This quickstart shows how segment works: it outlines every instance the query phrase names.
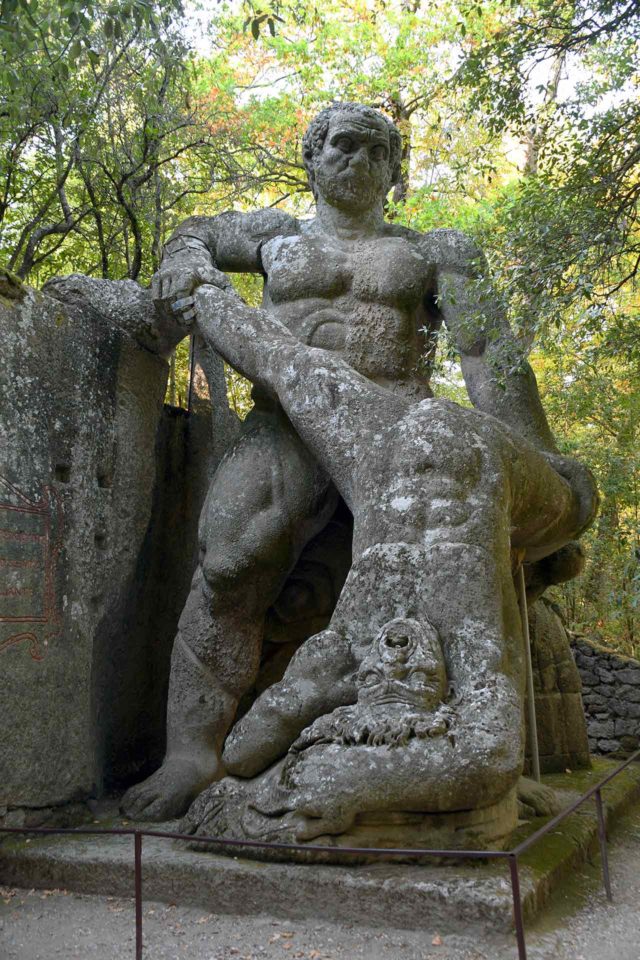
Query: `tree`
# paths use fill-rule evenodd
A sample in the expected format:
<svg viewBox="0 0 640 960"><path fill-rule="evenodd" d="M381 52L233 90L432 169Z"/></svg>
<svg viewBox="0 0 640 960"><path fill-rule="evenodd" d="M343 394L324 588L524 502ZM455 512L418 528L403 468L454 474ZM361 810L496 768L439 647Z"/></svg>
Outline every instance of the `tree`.
<svg viewBox="0 0 640 960"><path fill-rule="evenodd" d="M180 33L179 12L171 0L150 5L142 0L71 0L62 6L53 0L4 0L0 22L2 111L0 117L0 247L9 267L22 278L44 280L53 273L78 269L108 277L148 277L158 263L167 215L177 207L186 212L186 198L209 189L214 147L202 112L193 108L190 98L189 53ZM191 159L189 168L181 162L188 153Z"/></svg>

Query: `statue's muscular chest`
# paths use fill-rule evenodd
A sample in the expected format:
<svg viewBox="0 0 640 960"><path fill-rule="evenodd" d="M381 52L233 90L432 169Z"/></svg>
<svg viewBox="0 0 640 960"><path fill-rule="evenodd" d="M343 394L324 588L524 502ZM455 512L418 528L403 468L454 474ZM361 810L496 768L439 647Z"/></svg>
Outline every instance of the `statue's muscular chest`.
<svg viewBox="0 0 640 960"><path fill-rule="evenodd" d="M396 237L378 237L373 239L352 241L338 241L325 236L301 235L273 239L262 246L262 262L266 274L268 296L273 306L300 301L338 301L348 305L373 303L409 311L416 308L427 289L432 271L419 250L405 239Z"/></svg>
<svg viewBox="0 0 640 960"><path fill-rule="evenodd" d="M266 277L264 306L275 314L298 338L309 345L340 352L351 365L362 374L379 382L401 381L413 378L420 350L417 319L418 309L432 282L433 270L418 249L404 238L386 237L354 241L338 241L323 235L303 234L270 240L262 248L262 261Z"/></svg>

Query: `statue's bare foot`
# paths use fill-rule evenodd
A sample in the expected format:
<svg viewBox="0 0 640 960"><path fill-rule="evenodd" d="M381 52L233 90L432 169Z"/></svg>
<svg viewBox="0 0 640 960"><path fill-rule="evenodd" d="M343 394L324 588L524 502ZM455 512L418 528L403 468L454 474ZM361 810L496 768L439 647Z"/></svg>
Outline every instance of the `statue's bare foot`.
<svg viewBox="0 0 640 960"><path fill-rule="evenodd" d="M530 778L522 776L518 782L517 788L519 815L521 819L533 819L533 817L544 817L556 815L561 810L561 804L556 794L551 788Z"/></svg>
<svg viewBox="0 0 640 960"><path fill-rule="evenodd" d="M130 788L122 798L121 809L132 820L161 821L172 819L183 815L197 795L223 773L217 762L201 762L186 758L167 758L163 764L154 774L144 781Z"/></svg>

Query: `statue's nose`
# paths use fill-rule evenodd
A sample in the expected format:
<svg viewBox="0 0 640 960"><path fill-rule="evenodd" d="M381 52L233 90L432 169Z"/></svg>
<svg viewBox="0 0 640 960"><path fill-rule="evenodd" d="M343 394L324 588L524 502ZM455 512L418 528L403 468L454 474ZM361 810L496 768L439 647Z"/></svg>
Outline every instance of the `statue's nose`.
<svg viewBox="0 0 640 960"><path fill-rule="evenodd" d="M368 170L369 164L369 158L366 146L363 146L357 150L350 160L350 166L355 169L361 169L366 167Z"/></svg>
<svg viewBox="0 0 640 960"><path fill-rule="evenodd" d="M406 636L396 636L390 635L385 638L385 643L388 647L392 648L396 648L400 649L405 648L409 645L409 638Z"/></svg>

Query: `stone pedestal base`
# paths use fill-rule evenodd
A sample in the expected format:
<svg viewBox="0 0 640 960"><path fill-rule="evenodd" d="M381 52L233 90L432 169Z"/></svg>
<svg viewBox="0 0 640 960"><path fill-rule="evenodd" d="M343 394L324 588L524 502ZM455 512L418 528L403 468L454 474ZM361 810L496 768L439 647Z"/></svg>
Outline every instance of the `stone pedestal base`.
<svg viewBox="0 0 640 960"><path fill-rule="evenodd" d="M415 848L436 849L501 849L517 825L517 792L513 790L499 802L488 807L471 811L459 811L446 814L399 813L363 814L358 816L352 829L339 837L330 838L331 844L343 846L355 846L406 847L412 844Z"/></svg>
<svg viewBox="0 0 640 960"><path fill-rule="evenodd" d="M429 850L500 850L505 848L518 824L516 789L514 789L499 802L482 809L441 814L432 814L409 812L376 812L358 815L352 827L340 835L323 835L310 842L309 848L302 851L272 848L257 848L226 846L198 842L190 845L195 852L208 851L230 856L275 862L342 864L359 864L376 862L377 858L367 853L370 848ZM409 856L405 854L391 856L384 862L427 862L423 856ZM317 847L362 849L362 854L342 853L333 850L321 850ZM429 858L430 863L452 864L456 858L434 856Z"/></svg>
<svg viewBox="0 0 640 960"><path fill-rule="evenodd" d="M433 926L452 932L469 924L511 931L513 911L508 865L502 861L406 864L384 862L340 867L278 863L265 864L246 859L246 850L238 859L188 850L183 843L145 835L143 842L143 895L146 902L156 900L198 906L215 913L254 915L270 914L288 920L312 921L318 919L386 928L424 929L426 917ZM60 888L105 896L131 897L134 889L132 836L80 836L34 837L28 842L13 838L0 844L0 876L4 884L33 888ZM561 828L542 840L520 858L520 882L525 916L528 922L552 899L569 876L575 875L588 856L597 856L598 839L595 809L592 801L568 818ZM633 764L604 789L608 828L640 797L640 766ZM576 776L558 775L546 778L545 783L560 792L563 807L615 768L613 762L596 760L595 769ZM104 810L101 826L123 826L112 810ZM521 840L541 824L535 820L519 828L515 840ZM178 827L175 822L164 825L170 830ZM159 824L149 824L150 829L163 829Z"/></svg>

